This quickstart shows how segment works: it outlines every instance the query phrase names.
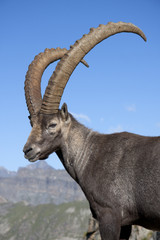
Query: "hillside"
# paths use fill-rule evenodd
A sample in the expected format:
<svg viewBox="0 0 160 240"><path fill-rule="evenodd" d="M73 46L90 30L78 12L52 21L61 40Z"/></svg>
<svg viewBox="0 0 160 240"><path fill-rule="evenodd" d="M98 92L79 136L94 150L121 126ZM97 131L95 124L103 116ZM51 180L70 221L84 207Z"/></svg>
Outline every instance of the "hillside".
<svg viewBox="0 0 160 240"><path fill-rule="evenodd" d="M87 230L88 223L88 219L90 212L88 206L88 202L80 202L66 203L58 205L50 204L34 206L26 205L23 202L14 204L8 203L0 204L0 239L3 240L66 240L75 240L82 239L84 235Z"/></svg>

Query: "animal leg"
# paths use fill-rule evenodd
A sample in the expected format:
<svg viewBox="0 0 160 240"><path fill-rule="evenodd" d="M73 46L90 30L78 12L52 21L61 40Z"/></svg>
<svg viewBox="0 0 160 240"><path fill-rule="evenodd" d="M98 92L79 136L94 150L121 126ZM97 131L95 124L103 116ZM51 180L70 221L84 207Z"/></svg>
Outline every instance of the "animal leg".
<svg viewBox="0 0 160 240"><path fill-rule="evenodd" d="M120 238L120 240L128 240L131 234L132 226L130 225L126 226L121 227Z"/></svg>
<svg viewBox="0 0 160 240"><path fill-rule="evenodd" d="M114 210L114 213L111 209L107 209L109 210L105 211L105 214L101 215L101 216L99 220L99 227L101 238L103 240L119 240L120 234L121 229L120 222L119 218L115 212Z"/></svg>

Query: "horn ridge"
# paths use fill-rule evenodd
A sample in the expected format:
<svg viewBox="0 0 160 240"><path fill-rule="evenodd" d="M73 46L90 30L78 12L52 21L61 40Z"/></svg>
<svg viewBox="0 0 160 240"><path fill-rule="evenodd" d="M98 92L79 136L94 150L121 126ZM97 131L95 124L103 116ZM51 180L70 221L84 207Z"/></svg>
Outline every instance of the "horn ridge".
<svg viewBox="0 0 160 240"><path fill-rule="evenodd" d="M27 106L31 116L38 113L40 110L42 102L41 89L41 78L44 71L48 66L50 64L57 60L58 60L63 57L63 56L68 50L64 48L62 49L59 48L55 49L51 48L53 49L45 49L45 51L36 55L34 59L29 66L26 74L25 81L25 88L24 86L25 91L25 95Z"/></svg>
<svg viewBox="0 0 160 240"><path fill-rule="evenodd" d="M109 22L107 25L100 24L97 28L91 28L89 33L84 35L81 39L76 41L74 45L72 45L69 51L65 53L64 57L61 60L57 65L55 71L52 75L50 79L43 98L42 105L40 112L50 114L58 112L60 101L61 99L57 98L56 93L56 92L60 84L62 87L64 92L64 89L72 73L81 60L82 60L87 53L99 43L105 39L115 34L122 32L131 32L137 34L143 38L146 42L146 38L144 34L141 30L141 29L131 23L118 22L118 23Z"/></svg>

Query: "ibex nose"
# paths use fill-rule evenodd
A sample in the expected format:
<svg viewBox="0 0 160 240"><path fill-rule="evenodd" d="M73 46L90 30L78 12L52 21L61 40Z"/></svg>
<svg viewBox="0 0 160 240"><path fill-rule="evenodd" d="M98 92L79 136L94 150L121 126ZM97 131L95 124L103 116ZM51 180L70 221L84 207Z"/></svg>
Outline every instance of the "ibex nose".
<svg viewBox="0 0 160 240"><path fill-rule="evenodd" d="M26 156L27 154L27 153L31 151L33 148L32 147L24 146L23 151Z"/></svg>

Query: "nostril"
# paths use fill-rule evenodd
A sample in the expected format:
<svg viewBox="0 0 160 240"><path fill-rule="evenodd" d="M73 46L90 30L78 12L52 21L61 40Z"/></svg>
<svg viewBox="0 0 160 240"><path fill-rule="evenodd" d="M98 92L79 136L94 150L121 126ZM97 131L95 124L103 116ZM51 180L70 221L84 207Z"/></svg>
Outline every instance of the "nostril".
<svg viewBox="0 0 160 240"><path fill-rule="evenodd" d="M32 150L32 148L30 147L28 148L23 150L25 154L26 155L28 155L26 154Z"/></svg>

